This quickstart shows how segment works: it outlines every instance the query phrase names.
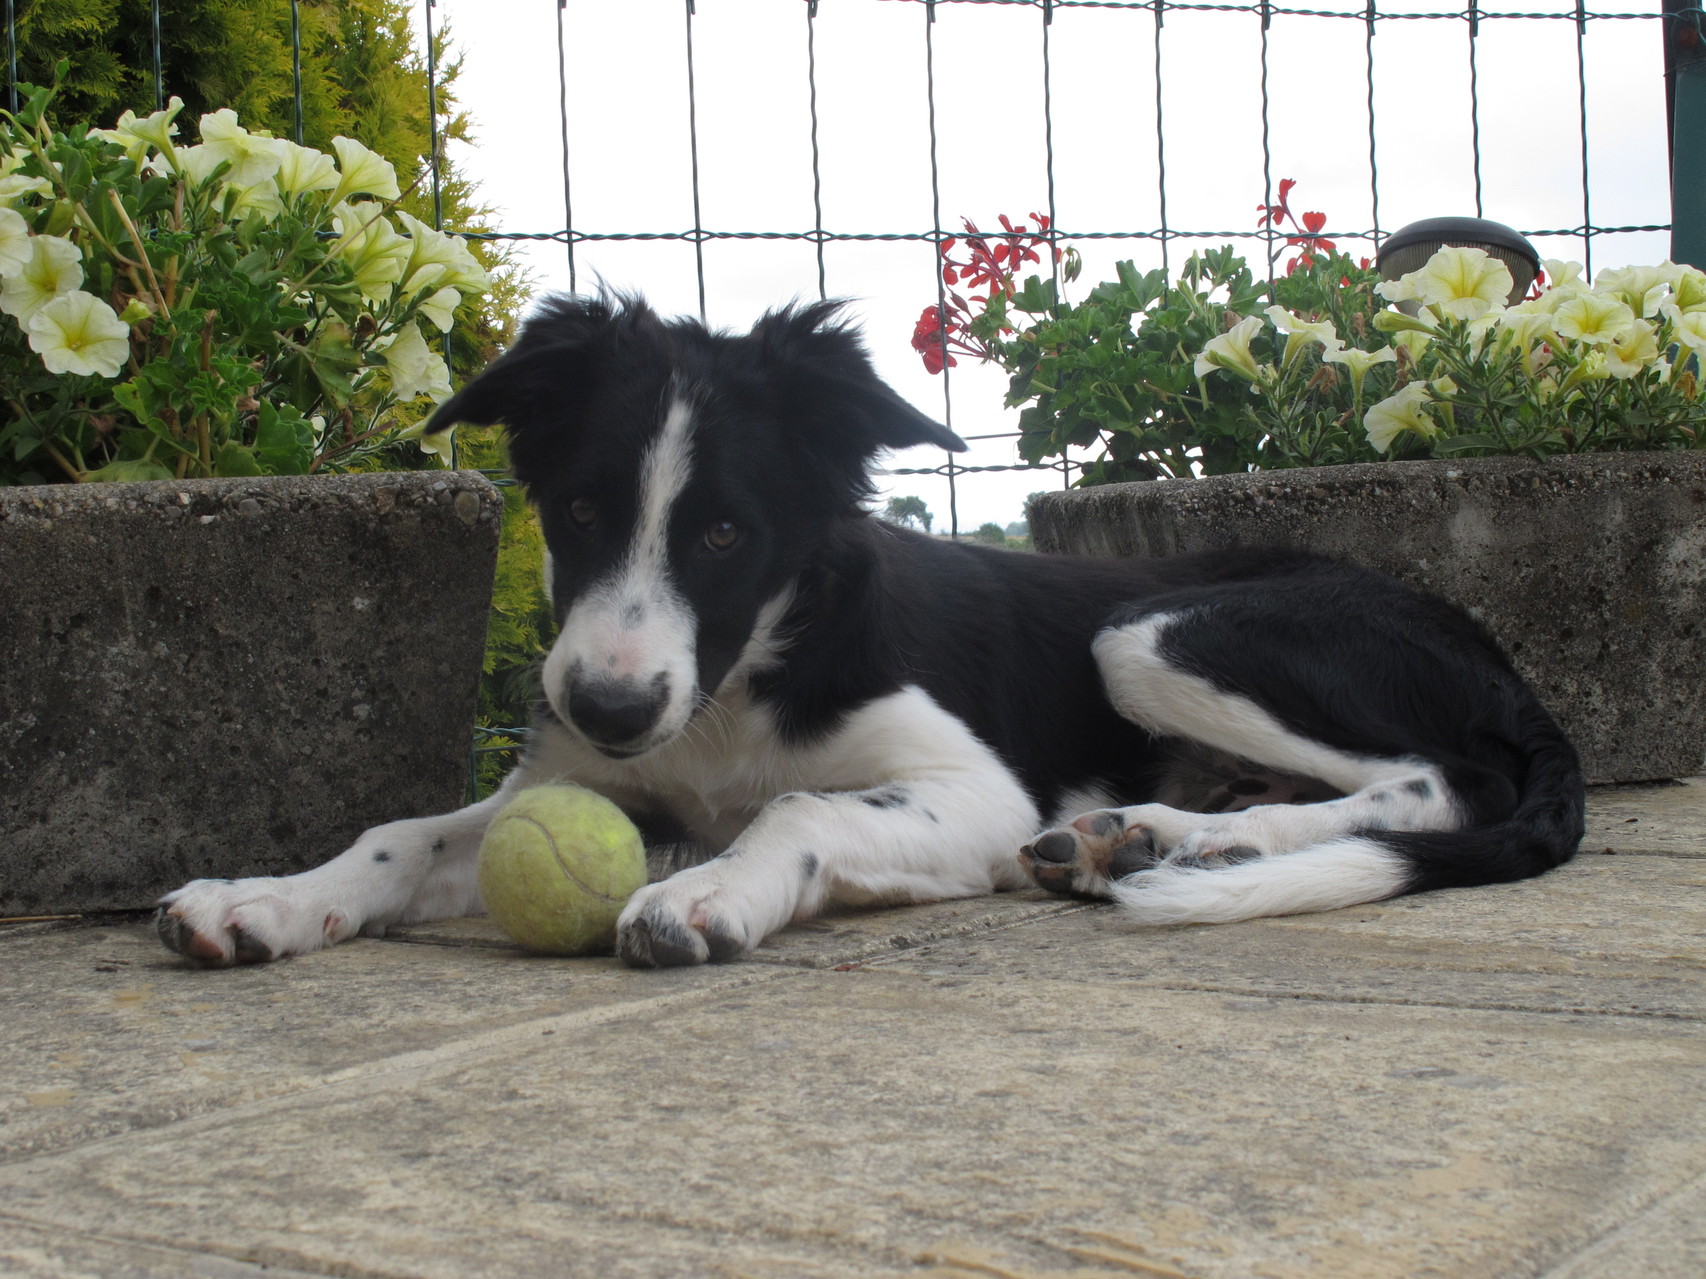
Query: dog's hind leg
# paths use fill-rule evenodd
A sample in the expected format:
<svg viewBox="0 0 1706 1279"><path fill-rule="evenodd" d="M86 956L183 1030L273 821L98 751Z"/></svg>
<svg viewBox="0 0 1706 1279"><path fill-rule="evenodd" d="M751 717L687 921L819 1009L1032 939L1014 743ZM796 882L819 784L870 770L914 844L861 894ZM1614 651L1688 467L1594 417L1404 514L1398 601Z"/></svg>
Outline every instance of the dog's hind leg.
<svg viewBox="0 0 1706 1279"><path fill-rule="evenodd" d="M1152 803L1084 814L1027 844L1021 859L1039 885L1059 893L1119 899L1148 922L1219 921L1332 908L1396 895L1408 886L1408 863L1371 836L1379 831L1451 831L1464 825L1467 814L1441 766L1400 749L1356 751L1330 746L1294 728L1249 696L1233 692L1200 672L1205 664L1169 635L1181 615L1161 612L1103 632L1094 644L1110 700L1123 715L1161 737L1194 743L1291 777L1317 779L1342 797L1317 803L1261 805L1207 815Z"/></svg>
<svg viewBox="0 0 1706 1279"><path fill-rule="evenodd" d="M162 898L156 917L157 933L168 948L206 966L262 962L313 951L363 933L381 936L388 925L471 914L482 908L475 878L478 849L488 822L514 786L476 804L442 816L393 822L367 830L347 851L314 869L291 876L195 880Z"/></svg>

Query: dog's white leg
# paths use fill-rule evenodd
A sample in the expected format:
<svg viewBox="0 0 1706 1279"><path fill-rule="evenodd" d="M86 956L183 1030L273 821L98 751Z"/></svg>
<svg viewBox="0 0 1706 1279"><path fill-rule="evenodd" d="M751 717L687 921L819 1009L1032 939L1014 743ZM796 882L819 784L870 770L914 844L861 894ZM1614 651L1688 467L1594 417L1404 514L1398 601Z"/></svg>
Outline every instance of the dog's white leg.
<svg viewBox="0 0 1706 1279"><path fill-rule="evenodd" d="M1319 779L1347 795L1313 804L1269 804L1218 814L1198 814L1155 804L1088 813L1035 839L1023 852L1026 868L1041 886L1068 894L1117 898L1148 922L1221 921L1328 908L1389 897L1405 887L1403 860L1366 835L1380 831L1455 830L1463 821L1446 779L1436 766L1414 759L1356 756L1298 734L1248 698L1227 691L1169 659L1163 641L1171 616L1157 615L1099 635L1094 646L1110 700L1123 715L1162 736L1186 739L1287 774ZM1284 866L1255 864L1283 853Z"/></svg>
<svg viewBox="0 0 1706 1279"><path fill-rule="evenodd" d="M513 790L526 783L519 768L500 791L482 802L442 816L398 821L368 829L347 851L314 869L293 876L193 881L163 898L155 922L166 947L209 966L265 961L309 952L363 933L380 936L388 925L477 913L481 907L475 876L478 849L488 822Z"/></svg>
<svg viewBox="0 0 1706 1279"><path fill-rule="evenodd" d="M791 921L810 917L830 904L897 904L983 894L1024 882L1013 850L1037 821L1036 808L1019 782L984 744L916 688L863 707L831 740L814 748L817 784L835 789L791 792L771 801L721 856L640 890L626 907L618 923L618 951L627 962L642 967L693 964L739 956ZM878 784L849 788L855 777Z"/></svg>

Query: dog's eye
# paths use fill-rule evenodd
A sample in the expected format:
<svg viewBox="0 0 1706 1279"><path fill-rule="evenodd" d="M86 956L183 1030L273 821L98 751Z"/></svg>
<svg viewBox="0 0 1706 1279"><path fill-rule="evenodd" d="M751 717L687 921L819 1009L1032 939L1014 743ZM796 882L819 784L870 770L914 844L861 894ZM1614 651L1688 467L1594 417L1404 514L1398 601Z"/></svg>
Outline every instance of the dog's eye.
<svg viewBox="0 0 1706 1279"><path fill-rule="evenodd" d="M574 523L584 529L589 529L597 523L597 510L592 502L584 498L573 501L569 507L569 514Z"/></svg>
<svg viewBox="0 0 1706 1279"><path fill-rule="evenodd" d="M740 529L731 521L720 521L710 526L705 535L705 544L714 551L724 551L730 549L740 538Z"/></svg>

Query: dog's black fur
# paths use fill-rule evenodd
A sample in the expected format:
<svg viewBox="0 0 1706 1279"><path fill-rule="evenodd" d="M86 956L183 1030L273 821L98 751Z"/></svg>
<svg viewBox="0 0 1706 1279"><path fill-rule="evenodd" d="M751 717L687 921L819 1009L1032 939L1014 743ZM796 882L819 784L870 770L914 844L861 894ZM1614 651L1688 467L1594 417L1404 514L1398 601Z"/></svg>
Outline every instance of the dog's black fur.
<svg viewBox="0 0 1706 1279"><path fill-rule="evenodd" d="M914 445L965 446L883 384L832 303L781 310L738 337L662 318L633 298L557 298L543 305L512 350L441 407L428 429L464 422L506 425L514 470L540 511L560 625L535 742L511 787L566 776L609 794L638 818L676 824L728 851L641 892L624 913L619 949L634 964L693 962L739 954L785 923L837 901L912 900L1014 886L1021 865L1051 890L1115 897L1148 921L1237 918L1536 875L1570 857L1583 831L1582 781L1574 750L1483 628L1459 608L1370 571L1294 552L1247 550L1129 562L1026 555L928 537L879 522L866 511L874 455ZM451 852L393 859L396 889L333 863L308 874L340 886L339 929L312 919L262 939L270 955L311 948L339 930L479 908L468 869L491 802L386 835L388 850L451 840ZM167 899L179 950L230 959L242 898L194 884Z"/></svg>

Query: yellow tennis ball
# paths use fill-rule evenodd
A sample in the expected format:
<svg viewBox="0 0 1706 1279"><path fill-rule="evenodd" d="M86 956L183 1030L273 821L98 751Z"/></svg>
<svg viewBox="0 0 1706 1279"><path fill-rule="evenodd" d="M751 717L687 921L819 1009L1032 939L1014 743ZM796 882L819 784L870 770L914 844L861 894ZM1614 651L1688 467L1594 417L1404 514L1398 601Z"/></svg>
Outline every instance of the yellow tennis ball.
<svg viewBox="0 0 1706 1279"><path fill-rule="evenodd" d="M647 882L644 846L638 830L614 803L589 790L569 784L550 784L523 789L500 810L487 829L479 851L477 879L487 910L507 935L532 952L567 955L609 952L614 945L616 921L628 898Z"/></svg>

